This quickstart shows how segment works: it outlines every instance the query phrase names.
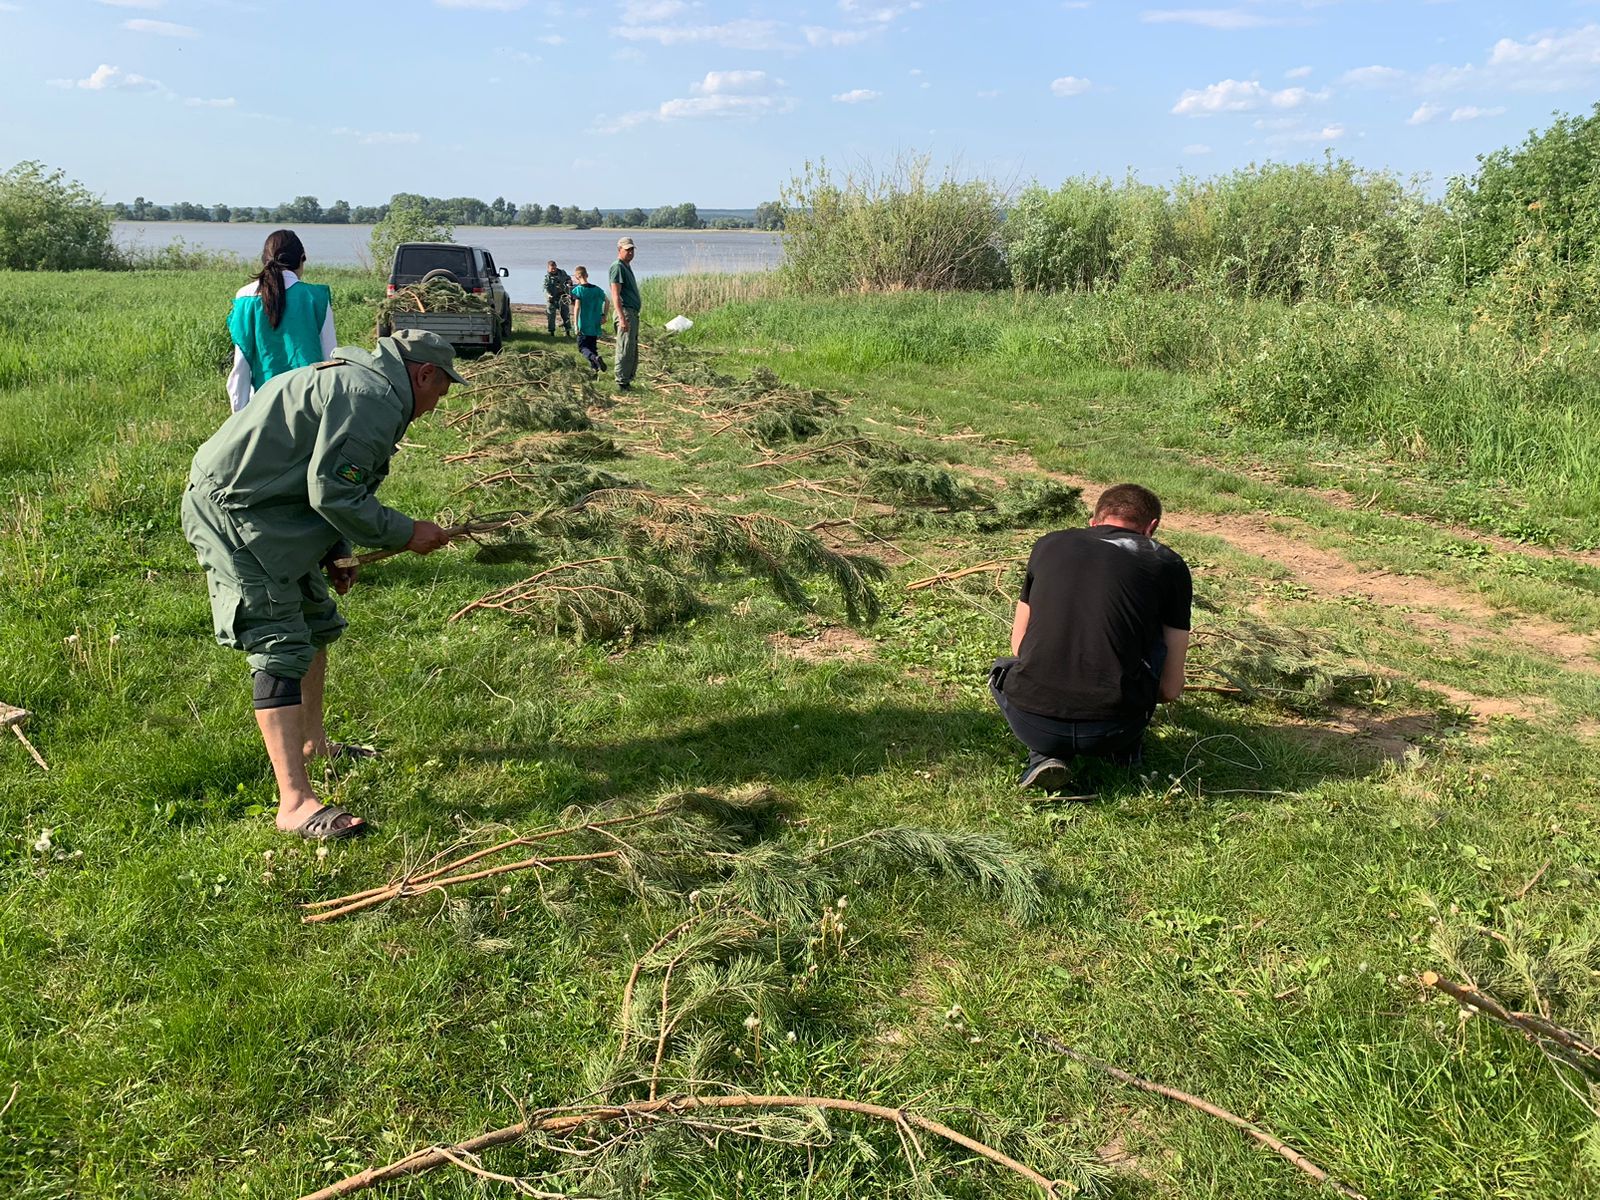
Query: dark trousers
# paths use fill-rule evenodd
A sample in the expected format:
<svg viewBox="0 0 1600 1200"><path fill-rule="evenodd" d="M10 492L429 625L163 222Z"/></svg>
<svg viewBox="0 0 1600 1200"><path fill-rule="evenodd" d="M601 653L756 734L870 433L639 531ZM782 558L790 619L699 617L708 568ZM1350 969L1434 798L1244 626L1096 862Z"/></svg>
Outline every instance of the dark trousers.
<svg viewBox="0 0 1600 1200"><path fill-rule="evenodd" d="M579 352L589 363L594 370L598 372L606 370L606 366L598 351L598 335L586 335L580 333L577 339L577 348Z"/></svg>
<svg viewBox="0 0 1600 1200"><path fill-rule="evenodd" d="M572 331L570 320L570 297L565 294L553 297L547 293L547 302L546 306L548 333L553 336L558 315L564 332L570 335Z"/></svg>
<svg viewBox="0 0 1600 1200"><path fill-rule="evenodd" d="M1065 720L1029 712L1018 707L1005 696L1003 687L1006 674L1018 660L1013 657L997 659L989 675L990 693L1015 736L1029 751L1028 770L1046 759L1056 759L1065 763L1080 755L1104 758L1117 765L1134 765L1141 761L1143 737L1151 716L1110 720Z"/></svg>

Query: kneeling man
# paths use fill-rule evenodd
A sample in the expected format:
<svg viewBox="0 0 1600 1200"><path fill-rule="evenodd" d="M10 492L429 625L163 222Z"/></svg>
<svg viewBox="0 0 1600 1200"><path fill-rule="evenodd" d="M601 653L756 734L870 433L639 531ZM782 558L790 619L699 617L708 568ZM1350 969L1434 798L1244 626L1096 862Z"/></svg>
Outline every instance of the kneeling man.
<svg viewBox="0 0 1600 1200"><path fill-rule="evenodd" d="M1099 756L1124 766L1139 762L1144 733L1158 701L1170 702L1182 695L1193 589L1189 569L1181 556L1152 539L1163 515L1159 499L1145 487L1122 483L1102 493L1087 528L1052 532L1039 539L1032 549L1012 628L1012 658L998 660L990 674L990 691L1014 733L1030 752L1020 786L1057 791L1068 784L1068 764L1075 755Z"/></svg>

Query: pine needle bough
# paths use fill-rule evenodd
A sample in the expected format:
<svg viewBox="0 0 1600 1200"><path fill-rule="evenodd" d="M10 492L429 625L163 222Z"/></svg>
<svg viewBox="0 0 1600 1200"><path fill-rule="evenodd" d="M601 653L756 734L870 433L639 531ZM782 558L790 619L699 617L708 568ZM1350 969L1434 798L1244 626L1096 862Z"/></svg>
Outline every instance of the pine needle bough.
<svg viewBox="0 0 1600 1200"><path fill-rule="evenodd" d="M835 841L818 839L789 820L784 804L766 788L753 786L726 793L695 791L668 795L647 809L564 813L561 824L446 858L439 854L373 889L307 905L306 922L317 923L399 901L438 894L446 905L468 904L472 886L520 872L538 875L540 902L592 913L609 899L637 902L648 945L630 950L613 1044L588 1061L589 1096L579 1103L527 1113L518 1123L453 1146L433 1146L310 1194L317 1198L347 1195L405 1175L449 1165L528 1194L611 1196L635 1195L644 1179L733 1139L818 1153L838 1143L828 1115L867 1117L893 1128L918 1188L933 1187L931 1160L918 1135L930 1135L1025 1179L1047 1197L1070 1193L1055 1178L1024 1164L1023 1156L1058 1151L1047 1128L971 1136L930 1115L867 1098L778 1094L764 1083L763 1052L827 1006L829 978L872 932L850 932L882 883L924 879L976 891L1024 922L1042 916L1052 880L1041 866L985 834L893 827ZM535 1176L520 1178L484 1168L481 1151L520 1142ZM1059 1165L1078 1178L1093 1169L1086 1158L1058 1152ZM498 907L503 921L520 908Z"/></svg>

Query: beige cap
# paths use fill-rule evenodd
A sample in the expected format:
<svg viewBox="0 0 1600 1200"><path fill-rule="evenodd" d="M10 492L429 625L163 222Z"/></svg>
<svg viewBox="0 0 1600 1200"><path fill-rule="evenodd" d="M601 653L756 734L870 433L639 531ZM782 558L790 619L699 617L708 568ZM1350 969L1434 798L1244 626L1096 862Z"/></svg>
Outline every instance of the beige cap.
<svg viewBox="0 0 1600 1200"><path fill-rule="evenodd" d="M625 236L618 239L617 246L618 250L625 249L630 249L635 247L634 241L631 237Z"/></svg>

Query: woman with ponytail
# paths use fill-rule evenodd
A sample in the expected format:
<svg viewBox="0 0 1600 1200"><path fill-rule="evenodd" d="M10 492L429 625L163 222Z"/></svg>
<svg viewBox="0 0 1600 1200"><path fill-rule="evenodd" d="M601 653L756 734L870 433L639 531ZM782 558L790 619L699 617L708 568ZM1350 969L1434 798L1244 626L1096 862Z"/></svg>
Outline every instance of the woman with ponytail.
<svg viewBox="0 0 1600 1200"><path fill-rule="evenodd" d="M306 283L297 277L307 258L302 243L292 230L276 230L265 240L260 273L237 292L227 323L236 350L227 388L233 412L245 408L254 392L275 375L331 357L335 344L330 291L326 285Z"/></svg>

